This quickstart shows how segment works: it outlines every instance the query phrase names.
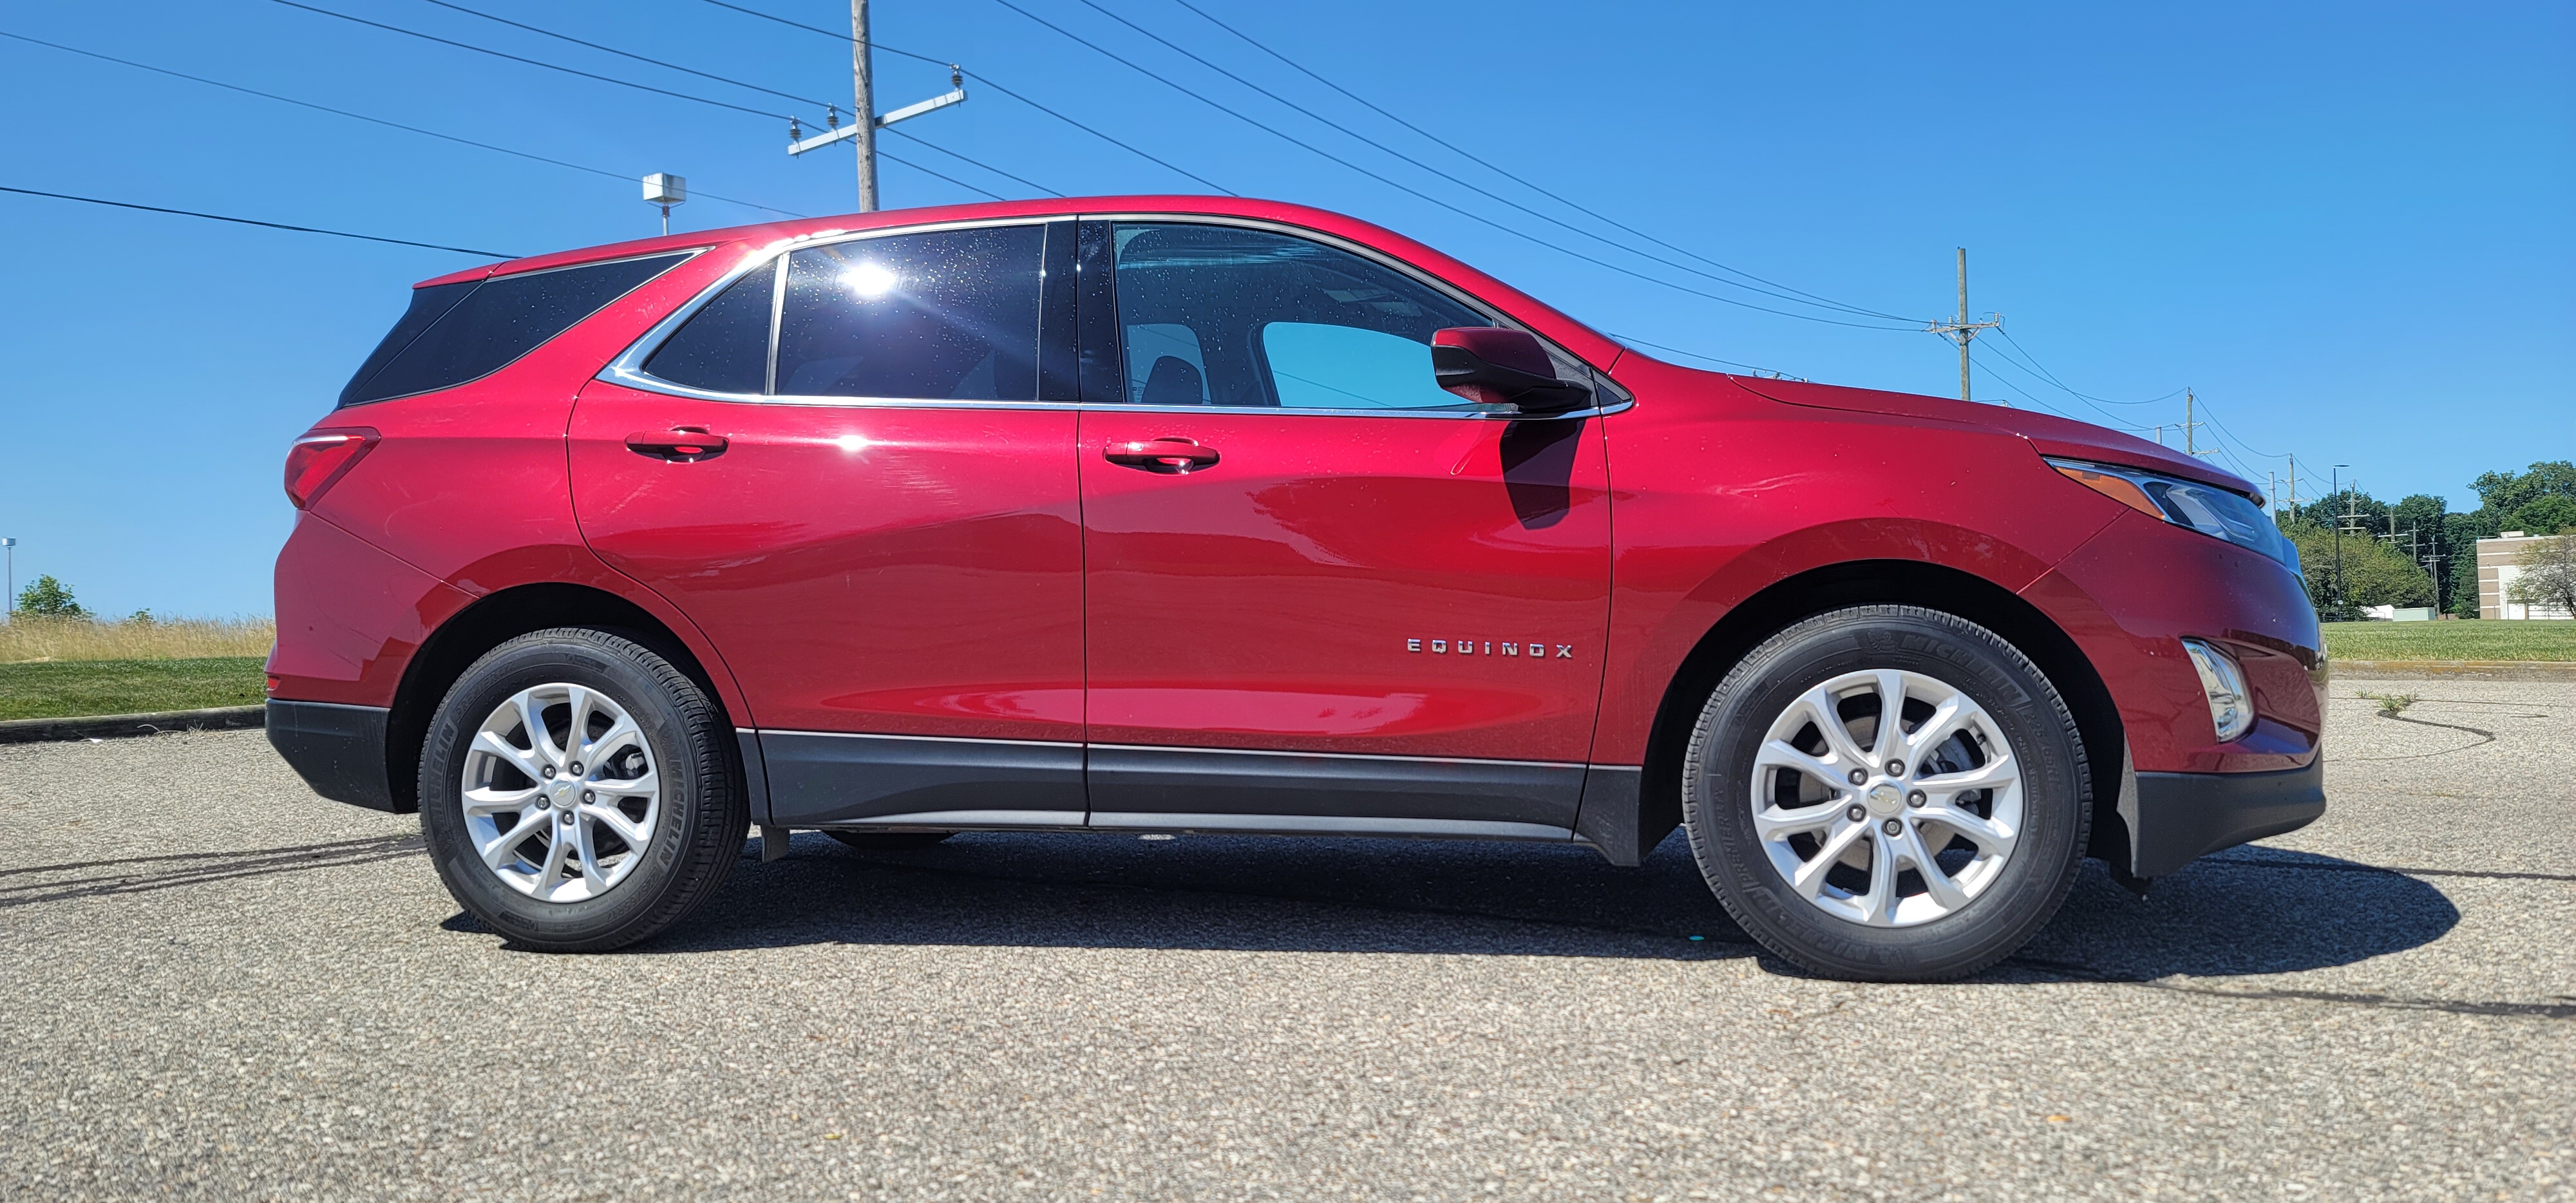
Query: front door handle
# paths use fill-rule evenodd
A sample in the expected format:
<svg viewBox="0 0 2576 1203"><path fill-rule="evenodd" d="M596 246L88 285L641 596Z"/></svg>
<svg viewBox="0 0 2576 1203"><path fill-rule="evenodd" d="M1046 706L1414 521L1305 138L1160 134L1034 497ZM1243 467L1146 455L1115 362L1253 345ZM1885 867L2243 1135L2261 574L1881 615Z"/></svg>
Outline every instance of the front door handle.
<svg viewBox="0 0 2576 1203"><path fill-rule="evenodd" d="M1218 451L1187 437L1165 436L1158 439L1110 442L1104 449L1104 458L1115 464L1166 474L1184 474L1216 464L1220 459Z"/></svg>
<svg viewBox="0 0 2576 1203"><path fill-rule="evenodd" d="M690 463L712 458L725 452L730 444L724 436L713 434L702 427L676 427L666 431L637 431L625 437L625 447L637 454L674 462Z"/></svg>

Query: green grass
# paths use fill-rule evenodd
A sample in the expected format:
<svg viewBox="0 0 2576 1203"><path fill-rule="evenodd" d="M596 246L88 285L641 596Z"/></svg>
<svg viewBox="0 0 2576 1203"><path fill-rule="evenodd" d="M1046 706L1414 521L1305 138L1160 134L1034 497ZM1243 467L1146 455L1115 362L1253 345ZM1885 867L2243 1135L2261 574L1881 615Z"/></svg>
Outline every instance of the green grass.
<svg viewBox="0 0 2576 1203"><path fill-rule="evenodd" d="M264 657L211 657L190 659L71 661L0 664L0 719L47 718L178 710L256 704L264 701Z"/></svg>
<svg viewBox="0 0 2576 1203"><path fill-rule="evenodd" d="M2576 661L2576 620L2463 620L2457 621L2328 623L2322 628L2330 659L2398 661L2415 660Z"/></svg>

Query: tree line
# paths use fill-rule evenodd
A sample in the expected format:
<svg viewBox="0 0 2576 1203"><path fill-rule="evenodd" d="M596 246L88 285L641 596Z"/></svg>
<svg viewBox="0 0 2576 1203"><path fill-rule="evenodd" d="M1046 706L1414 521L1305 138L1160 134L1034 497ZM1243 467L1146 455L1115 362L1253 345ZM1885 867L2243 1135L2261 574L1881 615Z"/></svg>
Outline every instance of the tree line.
<svg viewBox="0 0 2576 1203"><path fill-rule="evenodd" d="M2443 497L2418 493L2391 504L2354 489L2343 489L2275 517L2298 547L2311 599L2328 620L2350 618L2369 606L2432 607L2468 619L2480 614L2475 541L2517 530L2533 535L2576 534L2576 460L2535 462L2522 472L2490 471L2470 482L2483 503L2473 512L2452 512ZM2337 576L2336 527L2341 526L2340 581Z"/></svg>

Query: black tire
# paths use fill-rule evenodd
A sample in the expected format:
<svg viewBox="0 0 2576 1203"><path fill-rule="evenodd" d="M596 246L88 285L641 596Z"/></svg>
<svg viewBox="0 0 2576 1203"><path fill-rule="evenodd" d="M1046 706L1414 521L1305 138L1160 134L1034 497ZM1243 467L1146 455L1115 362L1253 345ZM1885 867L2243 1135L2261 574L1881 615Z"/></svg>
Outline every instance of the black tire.
<svg viewBox="0 0 2576 1203"><path fill-rule="evenodd" d="M947 841L955 832L881 832L828 830L824 833L846 847L861 852L906 851L930 847Z"/></svg>
<svg viewBox="0 0 2576 1203"><path fill-rule="evenodd" d="M1737 924L1769 950L1813 972L1832 977L1876 981L1936 981L1964 976L1989 966L2016 951L2048 922L2069 893L2087 843L2092 809L2089 763L2068 708L2044 674L2013 646L1987 629L1953 615L1912 606L1876 605L1838 610L1806 619L1772 637L1743 658L1713 691L1698 718L1683 766L1684 814L1693 854L1711 890ZM1774 866L1756 831L1751 789L1757 754L1774 720L1785 714L1801 694L1843 673L1892 668L1936 677L1963 692L1990 716L2020 762L2022 821L2010 854L1983 890L1953 912L1907 928L1870 926L1829 913L1796 892Z"/></svg>
<svg viewBox="0 0 2576 1203"><path fill-rule="evenodd" d="M717 891L735 863L745 839L748 817L731 731L704 690L661 655L622 635L583 628L556 628L523 635L494 648L469 667L443 698L425 739L418 784L422 819L436 869L457 903L518 946L541 951L590 952L617 948L656 935L689 914ZM661 778L663 812L625 877L597 896L570 902L543 902L506 885L477 855L462 804L465 752L486 715L522 690L559 682L604 692L631 716L650 746L654 768Z"/></svg>

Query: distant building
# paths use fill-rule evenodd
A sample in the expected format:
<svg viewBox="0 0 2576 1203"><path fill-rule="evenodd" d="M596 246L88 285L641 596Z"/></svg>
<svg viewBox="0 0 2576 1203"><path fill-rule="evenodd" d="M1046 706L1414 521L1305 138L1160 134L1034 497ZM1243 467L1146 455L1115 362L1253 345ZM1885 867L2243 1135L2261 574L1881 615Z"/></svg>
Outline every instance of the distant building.
<svg viewBox="0 0 2576 1203"><path fill-rule="evenodd" d="M2505 599L2510 585L2520 574L2519 559L2524 549L2552 536L2532 536L2518 530L2504 532L2497 537L2478 539L2476 543L2479 590L2479 616L2483 619L2563 619L2572 617L2568 611L2554 606L2534 606L2510 603Z"/></svg>

